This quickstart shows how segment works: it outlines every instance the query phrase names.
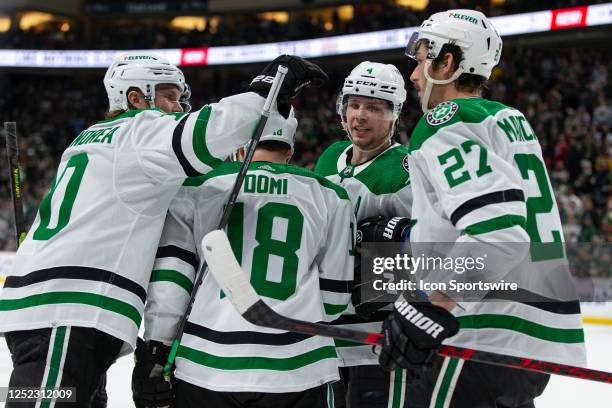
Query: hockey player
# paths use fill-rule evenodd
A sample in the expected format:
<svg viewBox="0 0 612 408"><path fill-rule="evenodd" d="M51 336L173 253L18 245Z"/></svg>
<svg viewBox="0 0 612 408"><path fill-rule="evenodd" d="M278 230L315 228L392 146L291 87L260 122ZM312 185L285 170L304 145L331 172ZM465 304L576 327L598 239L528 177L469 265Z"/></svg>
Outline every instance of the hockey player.
<svg viewBox="0 0 612 408"><path fill-rule="evenodd" d="M435 14L423 22L408 44L406 54L418 63L409 77L418 92L424 114L411 135L409 161L414 199L411 213L415 222L410 235L410 243L451 242L454 248L481 245L509 248L514 242L513 256L488 267L487 272L492 274L519 271L525 266L546 267L549 263L564 262L560 218L537 138L523 114L517 110L482 97L483 90L494 66L499 63L503 42L492 24L482 13L471 10L450 10ZM534 407L533 399L542 393L548 381L548 375L439 357L434 354L442 343L486 351L581 366L586 364L579 305L575 298L534 301L469 302L450 291L429 292L430 303L411 300L407 294L396 302L393 314L383 323L388 344L381 349L380 362L384 368L409 367L421 370L418 376L409 377L406 389L408 407ZM569 275L564 271L555 275L550 284L572 285ZM533 252L536 243L557 243L548 254ZM425 318L437 330L421 330L415 323ZM525 286L522 293L536 295L541 288Z"/></svg>
<svg viewBox="0 0 612 408"><path fill-rule="evenodd" d="M6 279L0 301L0 332L5 333L14 364L9 387L76 387L77 406L88 407L94 391L106 371L119 355L133 350L144 307L151 269L169 203L186 177L206 173L218 166L227 155L249 139L260 117L260 112L278 65L286 65L289 69L272 114L277 123L285 120L279 112L288 115L291 97L305 85L322 82L326 76L317 66L298 57L282 56L269 65L250 85L249 92L227 98L193 113L184 112L181 104L188 91L182 72L162 57L144 52L133 52L118 57L108 69L104 78L112 119L99 122L80 133L64 152L51 188L44 198L32 227L16 255L11 273Z"/></svg>
<svg viewBox="0 0 612 408"><path fill-rule="evenodd" d="M408 149L392 140L398 131L399 117L406 95L403 77L394 65L365 61L355 67L347 77L337 101L337 110L349 140L337 142L328 147L317 162L316 172L345 188L350 198L363 240L384 241L388 239L372 232L385 230L376 226L386 225L393 217L402 217L401 222L393 223L393 240L400 240L402 231L409 221L412 198L407 161ZM369 346L363 346L337 341L343 380L346 390L346 403L350 408L400 406L404 396L402 392L406 372L399 369L391 375L380 368L377 357ZM382 322L389 312L381 311L370 313L367 319L357 316L353 307L333 324L344 324L351 328L367 331L380 331ZM359 268L356 268L356 286L354 290L353 302L358 309L369 307L360 298ZM345 402L338 391L337 406L343 406Z"/></svg>
<svg viewBox="0 0 612 408"><path fill-rule="evenodd" d="M294 136L297 123L277 122L275 130L261 137L226 229L234 252L255 289L273 309L281 314L311 321L332 321L348 306L353 273L354 225L351 205L345 190L311 171L287 164L293 152ZM200 407L204 400L210 407L302 407L307 408L326 407L333 398L329 384L338 379L337 356L332 339L266 329L247 322L234 308L222 291L212 275L207 274L199 290L177 355L174 386L176 407ZM153 379L165 361L178 324L189 299L191 284L198 264L195 259L202 259L199 245L204 235L216 228L241 164L231 161L204 176L187 180L170 207L152 276L145 316L145 343L139 344L133 379L134 398L138 406L163 406L172 400L172 394L164 391L162 381Z"/></svg>

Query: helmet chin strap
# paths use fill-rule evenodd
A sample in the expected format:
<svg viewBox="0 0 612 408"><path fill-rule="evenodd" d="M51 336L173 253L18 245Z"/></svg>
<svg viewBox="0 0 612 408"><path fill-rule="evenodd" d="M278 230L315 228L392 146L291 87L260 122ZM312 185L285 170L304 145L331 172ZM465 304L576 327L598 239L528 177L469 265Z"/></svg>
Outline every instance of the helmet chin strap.
<svg viewBox="0 0 612 408"><path fill-rule="evenodd" d="M428 111L428 107L430 95L434 84L443 85L451 83L457 79L464 71L463 67L459 67L453 74L450 78L444 80L438 79L434 79L430 76L429 71L431 64L431 60L425 60L425 65L423 71L425 78L427 79L427 83L421 101L421 107L424 114Z"/></svg>

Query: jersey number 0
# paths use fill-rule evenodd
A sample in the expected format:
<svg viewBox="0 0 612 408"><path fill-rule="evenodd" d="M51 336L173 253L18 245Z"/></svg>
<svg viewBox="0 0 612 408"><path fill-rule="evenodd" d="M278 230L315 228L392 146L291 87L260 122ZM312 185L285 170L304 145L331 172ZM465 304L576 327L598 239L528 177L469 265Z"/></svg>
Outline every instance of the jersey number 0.
<svg viewBox="0 0 612 408"><path fill-rule="evenodd" d="M40 223L33 235L33 240L48 240L57 234L68 224L76 198L84 173L89 161L87 154L84 152L73 156L68 160L64 169L59 171L49 191L42 200L39 210L40 219ZM63 197L58 197L63 191ZM72 173L68 175L71 169Z"/></svg>

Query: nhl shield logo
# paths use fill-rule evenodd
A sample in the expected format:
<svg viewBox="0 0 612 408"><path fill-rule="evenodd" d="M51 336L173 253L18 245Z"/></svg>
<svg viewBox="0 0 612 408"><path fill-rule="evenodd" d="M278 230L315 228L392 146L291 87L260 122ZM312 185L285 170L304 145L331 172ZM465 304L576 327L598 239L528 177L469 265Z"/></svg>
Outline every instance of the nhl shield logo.
<svg viewBox="0 0 612 408"><path fill-rule="evenodd" d="M459 110L459 105L454 102L450 101L446 101L439 104L432 110L427 113L426 118L427 123L433 126L436 126L448 122L455 114Z"/></svg>
<svg viewBox="0 0 612 408"><path fill-rule="evenodd" d="M409 164L408 159L409 155L407 155L403 158L402 163L402 165L405 170L405 171L409 173Z"/></svg>

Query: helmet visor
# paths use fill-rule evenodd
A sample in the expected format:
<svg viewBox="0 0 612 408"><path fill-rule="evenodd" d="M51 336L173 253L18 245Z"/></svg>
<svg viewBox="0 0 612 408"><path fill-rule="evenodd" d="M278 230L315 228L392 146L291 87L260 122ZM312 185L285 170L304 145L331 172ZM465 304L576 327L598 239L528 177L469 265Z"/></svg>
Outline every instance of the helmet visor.
<svg viewBox="0 0 612 408"><path fill-rule="evenodd" d="M190 102L191 92L189 85L186 82L184 85L184 90L181 95L179 99L179 103L182 107L185 113L189 113L191 111L192 107Z"/></svg>
<svg viewBox="0 0 612 408"><path fill-rule="evenodd" d="M405 55L413 59L416 59L416 54L418 50L420 42L419 41L419 33L418 31L414 31L411 36L409 40L405 51Z"/></svg>
<svg viewBox="0 0 612 408"><path fill-rule="evenodd" d="M367 119L368 123L375 124L388 122L394 120L396 115L392 103L385 100L357 95L345 95L337 100L337 110L341 117L344 123L348 123L350 119L354 118Z"/></svg>

